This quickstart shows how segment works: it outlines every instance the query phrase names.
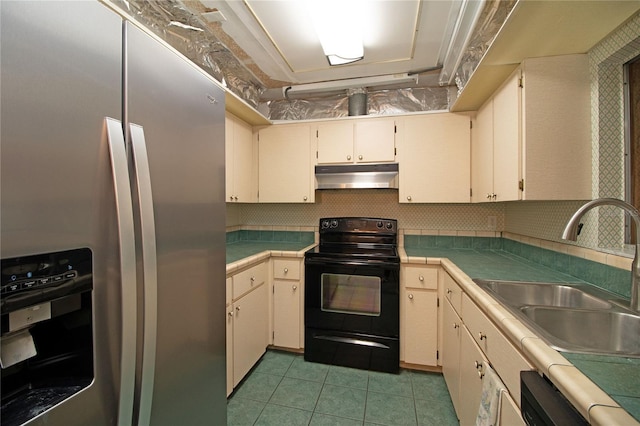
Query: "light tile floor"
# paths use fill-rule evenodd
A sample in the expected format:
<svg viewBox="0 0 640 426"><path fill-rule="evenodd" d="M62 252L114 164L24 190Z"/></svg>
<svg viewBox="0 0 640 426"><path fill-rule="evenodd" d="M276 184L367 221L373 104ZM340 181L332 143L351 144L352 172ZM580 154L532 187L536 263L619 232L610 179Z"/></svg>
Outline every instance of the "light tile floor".
<svg viewBox="0 0 640 426"><path fill-rule="evenodd" d="M228 401L227 416L227 425L393 425L459 425L442 374L404 370L398 375L306 362L302 355L270 350L266 353L258 364L231 396Z"/></svg>

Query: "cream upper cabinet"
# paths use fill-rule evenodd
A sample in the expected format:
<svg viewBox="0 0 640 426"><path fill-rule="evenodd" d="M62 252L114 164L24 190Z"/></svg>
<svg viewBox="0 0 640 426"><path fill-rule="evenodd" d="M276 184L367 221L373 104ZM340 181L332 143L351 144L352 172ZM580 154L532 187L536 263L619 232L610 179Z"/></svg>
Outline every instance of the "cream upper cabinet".
<svg viewBox="0 0 640 426"><path fill-rule="evenodd" d="M328 164L353 163L353 147L354 125L352 120L346 121L338 121L317 123L317 158L318 164Z"/></svg>
<svg viewBox="0 0 640 426"><path fill-rule="evenodd" d="M442 113L429 114L403 117L398 126L399 198L400 203L425 203L429 202L446 203L470 203L471 143L470 117L464 114Z"/></svg>
<svg viewBox="0 0 640 426"><path fill-rule="evenodd" d="M523 200L566 200L591 198L591 167L590 100L589 68L587 55L579 54L526 59L479 110L474 125L472 144L472 185L474 202Z"/></svg>
<svg viewBox="0 0 640 426"><path fill-rule="evenodd" d="M227 202L256 202L258 189L255 163L253 133L251 126L238 118L231 114L227 113L225 121L225 145L226 153L225 157L226 197Z"/></svg>
<svg viewBox="0 0 640 426"><path fill-rule="evenodd" d="M396 127L394 119L384 118L377 118L375 119L362 119L356 120L355 125L354 136L355 140L354 145L354 158L356 162L372 163L379 162L393 162L395 159L395 135Z"/></svg>
<svg viewBox="0 0 640 426"><path fill-rule="evenodd" d="M317 143L317 164L339 164L395 162L395 139L396 123L394 119L386 118L361 118L355 119L337 120L317 123L316 131Z"/></svg>
<svg viewBox="0 0 640 426"><path fill-rule="evenodd" d="M279 124L260 129L258 133L259 165L259 202L267 202L297 203L314 202L315 197L314 178L315 151L312 147L312 128L309 123ZM313 142L315 146L315 137Z"/></svg>

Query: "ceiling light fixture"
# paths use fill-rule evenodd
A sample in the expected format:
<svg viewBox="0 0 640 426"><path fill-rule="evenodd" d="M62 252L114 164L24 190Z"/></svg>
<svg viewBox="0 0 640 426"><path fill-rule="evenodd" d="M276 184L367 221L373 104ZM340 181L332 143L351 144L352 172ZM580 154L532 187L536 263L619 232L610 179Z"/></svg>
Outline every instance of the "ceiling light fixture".
<svg viewBox="0 0 640 426"><path fill-rule="evenodd" d="M324 52L331 66L342 65L354 62L363 59L364 55L362 18L363 14L363 0L307 0L309 13Z"/></svg>

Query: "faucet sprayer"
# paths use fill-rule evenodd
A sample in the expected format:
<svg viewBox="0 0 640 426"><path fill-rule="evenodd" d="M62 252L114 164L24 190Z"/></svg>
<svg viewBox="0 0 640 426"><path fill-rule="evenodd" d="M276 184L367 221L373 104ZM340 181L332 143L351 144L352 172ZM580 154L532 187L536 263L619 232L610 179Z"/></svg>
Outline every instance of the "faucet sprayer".
<svg viewBox="0 0 640 426"><path fill-rule="evenodd" d="M621 200L612 198L602 198L589 201L577 210L568 222L561 237L566 240L576 241L581 226L580 221L585 213L595 207L606 205L616 206L622 209L631 216L636 226L636 238L635 253L631 271L632 275L630 308L636 312L640 312L639 297L638 297L640 282L640 267L638 263L638 259L640 250L640 212L633 206Z"/></svg>

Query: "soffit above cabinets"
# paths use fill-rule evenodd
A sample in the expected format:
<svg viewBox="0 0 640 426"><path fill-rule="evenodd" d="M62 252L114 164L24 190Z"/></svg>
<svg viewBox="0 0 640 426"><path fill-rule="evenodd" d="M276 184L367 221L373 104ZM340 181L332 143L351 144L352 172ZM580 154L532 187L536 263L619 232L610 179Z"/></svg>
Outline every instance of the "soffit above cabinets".
<svg viewBox="0 0 640 426"><path fill-rule="evenodd" d="M599 42L640 10L640 0L552 1L520 0L510 14L469 80L462 93L450 109L454 112L477 110L524 59L528 58L581 53L586 53Z"/></svg>
<svg viewBox="0 0 640 426"><path fill-rule="evenodd" d="M393 74L419 72L441 66L446 55L461 7L461 1L426 1L414 0L392 1L367 1L362 11L363 17L370 24L364 34L364 59L351 64L331 67L316 36L304 0L200 0L204 6L221 11L226 18L221 27L251 59L274 82L286 82L292 84L301 84ZM438 72L433 72L434 83L437 83Z"/></svg>

